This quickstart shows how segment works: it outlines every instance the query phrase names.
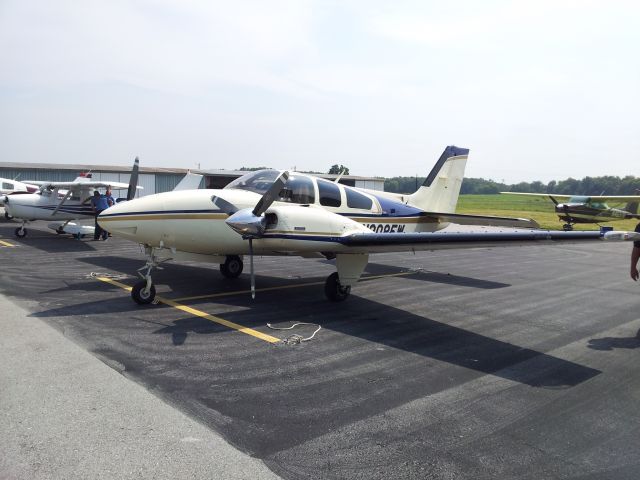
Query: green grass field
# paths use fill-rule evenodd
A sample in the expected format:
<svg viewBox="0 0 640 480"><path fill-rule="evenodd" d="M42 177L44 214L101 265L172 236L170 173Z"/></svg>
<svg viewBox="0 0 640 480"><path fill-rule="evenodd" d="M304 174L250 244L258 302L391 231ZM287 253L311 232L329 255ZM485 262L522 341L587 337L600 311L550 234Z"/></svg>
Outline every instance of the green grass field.
<svg viewBox="0 0 640 480"><path fill-rule="evenodd" d="M561 230L564 222L560 221L554 211L554 205L549 199L511 195L461 195L458 202L457 213L513 217L528 218L535 220L543 229ZM602 225L612 226L617 230L628 230L633 231L638 221L633 219L620 221L606 222ZM579 224L574 226L574 230L590 230L599 229L597 224Z"/></svg>

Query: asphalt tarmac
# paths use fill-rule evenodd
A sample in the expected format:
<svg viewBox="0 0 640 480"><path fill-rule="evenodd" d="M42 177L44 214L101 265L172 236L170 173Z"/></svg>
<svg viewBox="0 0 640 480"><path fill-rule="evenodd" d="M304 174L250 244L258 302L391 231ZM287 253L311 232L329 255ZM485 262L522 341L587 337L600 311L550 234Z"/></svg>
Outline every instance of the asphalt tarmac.
<svg viewBox="0 0 640 480"><path fill-rule="evenodd" d="M596 241L592 243L468 249L372 256L365 277L345 303L325 301L322 282L335 268L332 262L291 258L256 258L258 297L250 300L248 274L234 280L223 279L216 266L169 262L153 275L162 303L142 307L133 303L124 287L133 285L144 258L137 245L113 238L106 242L70 239L37 227L23 240L13 238L13 223L0 223L0 240L16 246L0 246L3 294L123 376L212 431L283 478L408 478L636 479L640 461L640 436L639 287L627 277L630 245ZM309 337L317 327L310 325L284 331L266 326L288 327L294 322L308 322L322 326L311 341L289 344L279 341L294 333Z"/></svg>

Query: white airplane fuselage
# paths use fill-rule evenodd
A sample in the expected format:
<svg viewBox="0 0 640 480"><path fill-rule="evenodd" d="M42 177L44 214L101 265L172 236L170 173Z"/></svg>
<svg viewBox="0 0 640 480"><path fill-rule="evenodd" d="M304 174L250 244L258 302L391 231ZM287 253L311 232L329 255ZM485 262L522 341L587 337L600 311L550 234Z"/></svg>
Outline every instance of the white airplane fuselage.
<svg viewBox="0 0 640 480"><path fill-rule="evenodd" d="M169 192L147 196L114 206L100 215L99 222L101 226L116 235L142 244L185 252L210 255L243 255L248 253L248 243L225 222L230 216L216 206L212 199L222 199L238 209L253 208L262 196L258 193L234 189ZM361 191L357 193L370 201L370 208L331 207L320 205L318 195L314 195L316 201L301 209L301 204L279 201L274 202L268 212L275 223L268 225L265 237L254 240L254 252L270 255L343 250L335 239L347 233L363 232L394 233L432 232L446 227L449 223L439 223L416 208ZM341 203L347 206L346 193L348 187L340 186Z"/></svg>
<svg viewBox="0 0 640 480"><path fill-rule="evenodd" d="M94 214L90 203L82 204L82 200L91 196L91 190L82 191L80 196L67 199L60 208L56 209L59 205L62 198L61 194L57 190L45 191L31 194L9 195L4 200L4 206L6 211L15 218L28 221L35 220L74 220L84 218L91 218Z"/></svg>

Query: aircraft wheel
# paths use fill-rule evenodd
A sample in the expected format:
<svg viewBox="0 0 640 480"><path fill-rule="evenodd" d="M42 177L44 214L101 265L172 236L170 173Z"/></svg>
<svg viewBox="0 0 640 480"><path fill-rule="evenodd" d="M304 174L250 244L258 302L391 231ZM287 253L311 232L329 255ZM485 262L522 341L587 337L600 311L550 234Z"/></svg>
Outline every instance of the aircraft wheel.
<svg viewBox="0 0 640 480"><path fill-rule="evenodd" d="M349 286L344 287L340 284L339 279L338 273L334 271L327 279L325 283L325 293L328 299L332 301L337 302L344 301L350 294L351 287Z"/></svg>
<svg viewBox="0 0 640 480"><path fill-rule="evenodd" d="M5 219L9 220L13 219L13 215L12 217L5 209L5 214L4 212Z"/></svg>
<svg viewBox="0 0 640 480"><path fill-rule="evenodd" d="M16 237L20 238L24 238L27 234L27 229L22 227L17 227L14 232Z"/></svg>
<svg viewBox="0 0 640 480"><path fill-rule="evenodd" d="M138 304L142 305L146 304L150 304L154 300L156 293L155 286L152 284L147 292L146 290L147 280L143 280L134 285L131 292L131 296L134 301Z"/></svg>
<svg viewBox="0 0 640 480"><path fill-rule="evenodd" d="M566 231L571 231L573 230L573 226L570 224L564 224L563 226L563 230Z"/></svg>
<svg viewBox="0 0 640 480"><path fill-rule="evenodd" d="M63 228L61 227L59 227L59 228L55 230L56 234L64 234L65 232Z"/></svg>
<svg viewBox="0 0 640 480"><path fill-rule="evenodd" d="M243 269L243 264L242 259L238 256L234 255L232 256L227 256L224 264L220 264L220 270L223 276L227 278L236 278L242 273Z"/></svg>

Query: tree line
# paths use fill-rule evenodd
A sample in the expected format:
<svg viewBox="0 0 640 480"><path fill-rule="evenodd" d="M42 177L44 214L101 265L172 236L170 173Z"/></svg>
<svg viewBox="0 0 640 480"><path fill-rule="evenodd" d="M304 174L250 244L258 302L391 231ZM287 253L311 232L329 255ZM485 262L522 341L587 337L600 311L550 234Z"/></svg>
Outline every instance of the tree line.
<svg viewBox="0 0 640 480"><path fill-rule="evenodd" d="M586 177L581 180L570 178L559 181L553 180L546 184L540 181L522 182L515 184L507 184L481 178L464 178L461 188L461 194L496 194L502 191L533 193L539 193L579 195L635 195L640 193L640 177L630 176L621 177L613 176L603 176L601 177ZM424 181L426 177L394 177L385 180L385 191L400 193L413 193Z"/></svg>

